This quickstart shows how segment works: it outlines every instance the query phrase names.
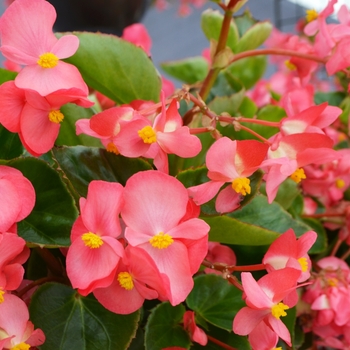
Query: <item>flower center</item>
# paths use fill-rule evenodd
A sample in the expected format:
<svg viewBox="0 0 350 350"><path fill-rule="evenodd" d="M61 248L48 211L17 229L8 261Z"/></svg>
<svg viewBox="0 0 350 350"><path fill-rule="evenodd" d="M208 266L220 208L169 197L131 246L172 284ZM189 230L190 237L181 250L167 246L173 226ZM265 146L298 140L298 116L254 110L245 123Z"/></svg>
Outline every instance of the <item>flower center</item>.
<svg viewBox="0 0 350 350"><path fill-rule="evenodd" d="M308 9L310 10L306 10L306 20L308 23L318 18L318 12L314 9Z"/></svg>
<svg viewBox="0 0 350 350"><path fill-rule="evenodd" d="M154 130L151 126L147 126L138 131L138 134L143 141L144 143L149 144L155 143L157 140L156 134Z"/></svg>
<svg viewBox="0 0 350 350"><path fill-rule="evenodd" d="M54 123L59 123L64 119L64 115L59 111L61 110L52 110L51 112L50 110L49 117L48 115L50 121Z"/></svg>
<svg viewBox="0 0 350 350"><path fill-rule="evenodd" d="M298 261L301 266L302 272L306 272L308 269L308 263L307 259L308 258L302 257L298 259Z"/></svg>
<svg viewBox="0 0 350 350"><path fill-rule="evenodd" d="M280 302L272 307L271 310L272 315L277 319L280 319L281 316L285 316L288 314L284 311L290 308L286 305L284 303Z"/></svg>
<svg viewBox="0 0 350 350"><path fill-rule="evenodd" d="M338 280L336 278L332 277L330 278L329 279L328 277L327 282L330 287L336 287L338 284Z"/></svg>
<svg viewBox="0 0 350 350"><path fill-rule="evenodd" d="M58 64L59 58L54 54L50 52L48 52L39 56L39 60L37 61L38 65L39 65L44 68L53 68Z"/></svg>
<svg viewBox="0 0 350 350"><path fill-rule="evenodd" d="M337 179L335 183L336 187L339 189L343 188L345 185L345 181L342 179Z"/></svg>
<svg viewBox="0 0 350 350"><path fill-rule="evenodd" d="M169 234L165 234L162 232L161 232L156 235L152 237L149 241L152 246L159 249L163 249L168 247L169 246L173 243L173 239L172 238Z"/></svg>
<svg viewBox="0 0 350 350"><path fill-rule="evenodd" d="M298 168L298 169L294 171L294 173L290 175L290 177L294 182L299 183L300 183L302 179L306 179L306 176L304 170L302 168Z"/></svg>
<svg viewBox="0 0 350 350"><path fill-rule="evenodd" d="M296 70L296 66L292 63L291 64L290 60L287 60L284 62L286 67L290 70L292 71Z"/></svg>
<svg viewBox="0 0 350 350"><path fill-rule="evenodd" d="M245 196L251 193L250 180L251 179L245 178L237 178L232 181L232 187L234 191Z"/></svg>
<svg viewBox="0 0 350 350"><path fill-rule="evenodd" d="M19 344L18 344L15 346L10 348L10 350L29 350L31 346L30 345L23 342Z"/></svg>
<svg viewBox="0 0 350 350"><path fill-rule="evenodd" d="M5 292L0 286L0 304L4 302L5 298L4 297Z"/></svg>
<svg viewBox="0 0 350 350"><path fill-rule="evenodd" d="M115 145L115 144L111 142L109 143L108 144L106 148L107 152L115 153L117 155L121 154L120 153L118 149Z"/></svg>
<svg viewBox="0 0 350 350"><path fill-rule="evenodd" d="M99 236L91 232L89 232L82 235L82 239L85 245L90 248L93 249L98 248L103 245L104 242L103 241Z"/></svg>
<svg viewBox="0 0 350 350"><path fill-rule="evenodd" d="M127 290L132 290L134 287L134 285L132 277L129 272L120 272L118 275L117 279L121 287Z"/></svg>

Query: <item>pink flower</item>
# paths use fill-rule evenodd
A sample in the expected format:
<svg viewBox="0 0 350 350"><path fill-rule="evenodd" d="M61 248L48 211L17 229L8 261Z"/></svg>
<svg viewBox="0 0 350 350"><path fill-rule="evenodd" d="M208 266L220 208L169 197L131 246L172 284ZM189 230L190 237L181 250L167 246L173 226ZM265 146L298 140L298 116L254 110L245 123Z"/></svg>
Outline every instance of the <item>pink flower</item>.
<svg viewBox="0 0 350 350"><path fill-rule="evenodd" d="M236 265L236 256L233 250L229 247L222 244L218 242L209 242L208 245L208 253L205 259L212 263L216 263L230 265ZM214 269L206 268L205 267L205 272L207 273L222 274L221 272Z"/></svg>
<svg viewBox="0 0 350 350"><path fill-rule="evenodd" d="M264 276L257 282L249 272L244 272L241 274L242 284L246 298L245 300L247 305L240 310L235 317L233 323L233 332L239 335L250 335L260 323L263 322L290 346L291 342L289 331L279 317L287 315L286 310L295 305L282 303L282 301L296 286L297 280L300 276L300 272L292 268L286 268L274 271Z"/></svg>
<svg viewBox="0 0 350 350"><path fill-rule="evenodd" d="M226 137L222 137L213 144L207 152L206 161L206 165L208 169L208 176L211 181L200 185L188 188L189 194L194 200L196 204L200 205L209 201L217 194L222 186L228 182L232 184L222 189L217 198L215 206L217 211L221 213L232 211L240 206L242 197L251 192L250 181L247 177L253 174L259 167L266 155L268 148L266 144L253 140L237 141L233 141Z"/></svg>
<svg viewBox="0 0 350 350"><path fill-rule="evenodd" d="M207 252L209 226L202 220L195 218L182 221L187 211L188 195L185 187L175 178L158 171L144 171L135 174L127 181L124 191L125 203L121 213L123 219L126 225L125 237L130 245L144 249L152 258L160 272L164 274L169 278L170 286L167 297L173 305L177 305L185 299L193 287L193 281L192 276L198 269Z"/></svg>
<svg viewBox="0 0 350 350"><path fill-rule="evenodd" d="M195 315L193 311L186 311L184 314L183 319L184 327L187 331L189 334L192 341L198 343L203 346L207 345L208 340L207 336L203 330L196 325L195 319Z"/></svg>
<svg viewBox="0 0 350 350"><path fill-rule="evenodd" d="M34 347L43 344L45 340L45 336L41 329L34 330L34 325L29 320L29 313L26 304L19 298L11 294L7 294L4 302L0 304L0 349L29 349L29 347Z"/></svg>
<svg viewBox="0 0 350 350"><path fill-rule="evenodd" d="M148 56L152 56L150 50L152 45L152 41L145 26L140 23L136 23L126 27L123 31L122 38L129 42L133 43L135 45L140 47L146 52Z"/></svg>
<svg viewBox="0 0 350 350"><path fill-rule="evenodd" d="M57 16L54 7L48 2L44 0L15 0L6 10L0 20L1 47L1 51L6 58L18 64L25 66L16 77L15 82L17 87L25 89L32 89L37 91L40 95L45 96L57 90L64 89L77 88L85 92L85 97L88 93L88 89L79 72L76 67L60 60L71 56L75 53L79 45L79 41L77 37L73 35L65 35L58 40L51 29Z"/></svg>
<svg viewBox="0 0 350 350"><path fill-rule="evenodd" d="M285 268L286 267L291 267L300 271L300 275L298 282L306 281L310 276L311 261L307 253L317 239L317 234L313 231L309 231L304 234L298 239L296 237L293 229L289 229L273 242L264 256L262 263L266 265L267 272L269 272Z"/></svg>
<svg viewBox="0 0 350 350"><path fill-rule="evenodd" d="M23 176L23 174L17 169L2 165L0 165L0 187L1 199L0 222L0 232L7 232L13 225L13 224L22 220L29 215L34 207L35 201L35 192L33 187L29 180Z"/></svg>
<svg viewBox="0 0 350 350"><path fill-rule="evenodd" d="M103 181L92 181L89 185L87 199L81 198L79 203L81 214L73 225L71 236L72 244L68 250L66 262L67 266L67 274L72 284L73 288L78 288L79 293L85 296L98 287L107 287L113 282L119 261L125 252L120 242L116 239L121 233L121 229L119 219L120 210L123 203L122 197L123 187L117 183L110 183Z"/></svg>
<svg viewBox="0 0 350 350"><path fill-rule="evenodd" d="M201 142L195 135L191 135L188 127L183 125L182 118L178 112L177 101L173 99L167 110L165 106L164 95L163 100L162 112L157 116L153 122L145 118L131 121L121 129L118 139L117 148L123 156L130 157L134 157L145 156L143 157L154 159L154 164L158 170L168 173L168 163L167 154L175 154L184 158L194 157L201 151Z"/></svg>
<svg viewBox="0 0 350 350"><path fill-rule="evenodd" d="M128 246L125 250L125 254L117 269L115 277L111 285L105 288L98 288L93 291L94 295L97 299L104 307L113 312L119 314L129 314L141 308L145 299L151 300L159 297L164 298L167 292L164 286L169 283L167 277L159 273L157 267L152 259L145 250L136 247Z"/></svg>

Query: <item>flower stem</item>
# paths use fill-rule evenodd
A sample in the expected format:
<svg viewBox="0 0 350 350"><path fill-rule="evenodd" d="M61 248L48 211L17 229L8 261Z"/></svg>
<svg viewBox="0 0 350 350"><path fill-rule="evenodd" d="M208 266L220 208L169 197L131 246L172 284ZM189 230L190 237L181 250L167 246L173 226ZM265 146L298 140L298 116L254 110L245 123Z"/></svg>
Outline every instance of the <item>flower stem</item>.
<svg viewBox="0 0 350 350"><path fill-rule="evenodd" d="M231 272L238 271L244 272L245 271L256 271L265 270L266 268L265 264L257 264L253 265L237 266L231 265L233 266L227 266L227 270Z"/></svg>
<svg viewBox="0 0 350 350"><path fill-rule="evenodd" d="M63 278L55 277L44 277L32 282L20 290L17 294L18 298L22 298L24 294L31 290L31 289L35 287L43 284L48 282L52 282L67 283L67 280Z"/></svg>
<svg viewBox="0 0 350 350"><path fill-rule="evenodd" d="M208 339L209 340L213 343L217 344L218 345L224 349L229 350L237 350L237 349L230 346L209 335L207 335Z"/></svg>

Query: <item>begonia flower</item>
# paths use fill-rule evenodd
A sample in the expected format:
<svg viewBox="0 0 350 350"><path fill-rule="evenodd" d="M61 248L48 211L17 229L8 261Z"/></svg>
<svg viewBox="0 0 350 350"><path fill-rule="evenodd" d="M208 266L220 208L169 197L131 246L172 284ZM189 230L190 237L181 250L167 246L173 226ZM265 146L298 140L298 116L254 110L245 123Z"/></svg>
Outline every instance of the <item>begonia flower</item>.
<svg viewBox="0 0 350 350"><path fill-rule="evenodd" d="M125 237L130 245L144 249L152 258L160 272L164 274L169 278L170 286L167 297L172 305L177 305L185 299L193 287L192 275L197 271L207 252L208 246L208 235L209 227L204 221L197 218L192 218L182 222L187 210L188 196L186 188L175 178L161 172L149 170L137 173L128 179L124 191L124 198L125 202L121 214L126 225Z"/></svg>
<svg viewBox="0 0 350 350"><path fill-rule="evenodd" d="M280 318L287 315L286 310L295 305L282 302L285 297L289 295L292 289L296 288L297 281L300 275L299 271L292 268L286 268L274 271L264 276L256 282L251 273L245 272L241 273L242 284L245 295L245 301L247 306L238 311L233 321L233 332L239 335L249 335L262 321L291 347L291 339L289 331Z"/></svg>
<svg viewBox="0 0 350 350"><path fill-rule="evenodd" d="M41 329L34 329L33 323L29 321L29 314L27 306L21 299L14 295L7 294L4 302L0 304L0 349L8 350L17 349L28 349L32 347L39 346L45 342L45 335Z"/></svg>
<svg viewBox="0 0 350 350"><path fill-rule="evenodd" d="M45 96L57 90L75 88L79 89L88 95L88 89L77 68L70 64L64 62L61 60L71 56L75 53L79 45L79 39L73 35L64 35L58 40L52 30L53 25L56 19L56 12L53 6L48 2L44 0L15 0L5 11L0 20L1 52L8 59L18 64L26 66L19 73L15 79L16 86L23 89L31 89L37 91L40 95Z"/></svg>
<svg viewBox="0 0 350 350"><path fill-rule="evenodd" d="M141 308L145 299L149 300L159 298L164 298L167 293L165 286L169 283L167 277L159 272L155 263L146 251L137 247L128 246L125 250L125 254L122 260L119 264L112 284L105 288L98 288L93 291L94 297L107 309L118 314L129 314Z"/></svg>
<svg viewBox="0 0 350 350"><path fill-rule="evenodd" d="M73 288L77 288L79 293L85 296L94 290L95 288L108 286L113 282L120 258L124 255L124 250L122 244L116 239L121 233L121 229L119 219L119 215L123 202L122 196L123 188L120 184L101 181L92 181L89 185L87 198L81 198L79 202L81 214L75 222L72 228L71 237L72 244L69 248L66 260L67 270L67 274L72 284Z"/></svg>
<svg viewBox="0 0 350 350"><path fill-rule="evenodd" d="M124 28L123 33L121 37L125 40L132 43L137 46L141 47L147 54L148 56L152 56L150 50L152 45L152 41L145 26L140 23L136 23L131 25Z"/></svg>
<svg viewBox="0 0 350 350"><path fill-rule="evenodd" d="M300 276L297 282L305 282L310 276L311 261L307 253L317 239L317 234L313 231L309 231L305 233L297 239L293 230L294 229L289 229L278 237L270 246L264 256L262 261L266 266L268 272L285 268L286 267L291 267L300 271Z"/></svg>
<svg viewBox="0 0 350 350"><path fill-rule="evenodd" d="M228 181L230 185L221 190L216 200L215 207L218 212L222 213L232 211L240 206L242 197L251 192L249 176L253 174L259 167L266 155L268 148L266 144L253 140L233 141L226 137L222 137L211 146L207 153L206 160L206 164L210 181L200 185L188 188L188 192L196 204L200 205L209 201L218 193L220 189Z"/></svg>
<svg viewBox="0 0 350 350"><path fill-rule="evenodd" d="M217 263L229 265L236 265L236 260L237 262L236 256L233 250L229 247L218 242L209 242L208 245L208 253L205 259L212 263ZM205 273L223 274L222 273L222 272L214 269L206 268L204 269Z"/></svg>

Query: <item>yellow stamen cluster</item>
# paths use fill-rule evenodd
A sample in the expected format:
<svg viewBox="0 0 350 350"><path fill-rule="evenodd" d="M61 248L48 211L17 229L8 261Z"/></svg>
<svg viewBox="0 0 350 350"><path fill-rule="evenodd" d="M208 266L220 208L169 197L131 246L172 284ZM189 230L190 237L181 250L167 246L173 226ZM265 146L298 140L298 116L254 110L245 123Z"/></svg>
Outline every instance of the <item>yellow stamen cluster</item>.
<svg viewBox="0 0 350 350"><path fill-rule="evenodd" d="M51 112L50 110L49 117L48 115L50 121L54 123L59 123L64 119L64 115L59 111L61 110L52 110Z"/></svg>
<svg viewBox="0 0 350 350"><path fill-rule="evenodd" d="M232 181L232 187L234 191L245 196L251 193L250 180L251 179L245 178L237 178Z"/></svg>
<svg viewBox="0 0 350 350"><path fill-rule="evenodd" d="M284 311L290 308L286 305L284 303L280 302L272 307L271 310L272 315L277 319L280 319L281 316L285 316L288 314Z"/></svg>
<svg viewBox="0 0 350 350"><path fill-rule="evenodd" d="M50 52L48 52L39 56L39 60L37 61L38 65L39 65L44 68L53 68L56 66L57 66L59 59L56 55Z"/></svg>
<svg viewBox="0 0 350 350"><path fill-rule="evenodd" d="M306 272L308 269L308 263L307 259L308 258L302 257L298 259L298 261L301 266L302 272Z"/></svg>
<svg viewBox="0 0 350 350"><path fill-rule="evenodd" d="M284 63L287 68L292 71L296 70L297 67L292 63L291 64L290 60L286 60Z"/></svg>
<svg viewBox="0 0 350 350"><path fill-rule="evenodd" d="M161 232L156 235L152 237L149 241L152 246L159 249L163 249L168 247L169 246L173 243L173 241L172 237L168 234L164 234L164 232Z"/></svg>
<svg viewBox="0 0 350 350"><path fill-rule="evenodd" d="M318 18L318 12L314 9L309 9L307 10L306 11L306 20L308 23Z"/></svg>
<svg viewBox="0 0 350 350"><path fill-rule="evenodd" d="M138 134L143 141L144 143L149 144L155 143L157 140L156 134L154 130L151 126L147 126L138 131Z"/></svg>
<svg viewBox="0 0 350 350"><path fill-rule="evenodd" d="M121 154L120 153L118 149L115 145L115 144L111 142L109 143L108 144L106 148L107 152L115 153L117 155Z"/></svg>
<svg viewBox="0 0 350 350"><path fill-rule="evenodd" d="M295 170L293 174L290 175L290 177L294 182L299 183L300 183L302 179L306 179L306 176L304 170L302 168L298 168L300 169Z"/></svg>
<svg viewBox="0 0 350 350"><path fill-rule="evenodd" d="M91 232L89 232L82 235L82 239L85 245L90 248L93 249L99 248L99 247L103 245L104 242L103 241L99 236Z"/></svg>
<svg viewBox="0 0 350 350"><path fill-rule="evenodd" d="M338 280L335 278L328 278L327 281L328 285L332 287L336 287L338 284Z"/></svg>
<svg viewBox="0 0 350 350"><path fill-rule="evenodd" d="M4 290L0 288L0 304L4 302L4 297L5 291Z"/></svg>
<svg viewBox="0 0 350 350"><path fill-rule="evenodd" d="M9 349L12 350L29 350L31 346L29 344L22 342L23 343L18 344L15 346Z"/></svg>
<svg viewBox="0 0 350 350"><path fill-rule="evenodd" d="M339 189L343 188L345 185L345 181L342 179L337 179L335 183L336 187Z"/></svg>
<svg viewBox="0 0 350 350"><path fill-rule="evenodd" d="M134 287L134 285L132 277L129 272L120 272L117 277L117 279L121 287L127 290L132 290Z"/></svg>

